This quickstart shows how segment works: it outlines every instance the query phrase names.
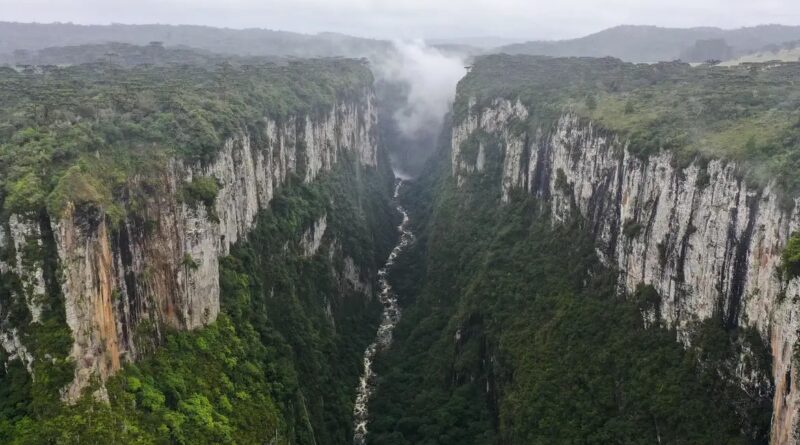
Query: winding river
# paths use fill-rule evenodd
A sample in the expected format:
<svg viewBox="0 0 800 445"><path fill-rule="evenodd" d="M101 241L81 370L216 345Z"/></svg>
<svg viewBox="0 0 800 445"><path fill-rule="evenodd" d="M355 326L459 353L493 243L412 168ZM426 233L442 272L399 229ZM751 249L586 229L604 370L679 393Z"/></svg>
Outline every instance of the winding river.
<svg viewBox="0 0 800 445"><path fill-rule="evenodd" d="M379 299L383 305L383 310L381 322L377 331L375 340L366 349L364 355L364 370L358 384L354 410L354 436L353 441L355 445L362 445L366 443L368 416L368 402L375 388L375 376L372 366L376 354L388 347L391 343L393 330L400 318L401 313L396 295L393 291L388 281L388 273L397 257L415 237L409 228L409 218L407 212L398 202L399 193L404 181L398 180L393 195L397 209L402 215L402 221L398 228L400 238L398 243L391 252L383 268L378 271L380 293Z"/></svg>

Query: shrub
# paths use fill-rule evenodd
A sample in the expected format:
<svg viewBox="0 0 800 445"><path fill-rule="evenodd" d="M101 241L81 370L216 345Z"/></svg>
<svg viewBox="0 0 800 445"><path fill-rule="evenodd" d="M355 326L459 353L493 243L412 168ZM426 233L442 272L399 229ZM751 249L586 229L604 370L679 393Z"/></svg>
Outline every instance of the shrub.
<svg viewBox="0 0 800 445"><path fill-rule="evenodd" d="M628 101L625 105L624 112L626 114L631 114L635 112L635 108L633 103L632 101Z"/></svg>
<svg viewBox="0 0 800 445"><path fill-rule="evenodd" d="M659 263L662 267L666 266L668 259L668 255L667 246L665 242L659 242L656 246L658 251L659 257Z"/></svg>
<svg viewBox="0 0 800 445"><path fill-rule="evenodd" d="M556 177L554 185L555 189L560 191L568 195L572 194L572 189L564 171L560 167L556 171Z"/></svg>
<svg viewBox="0 0 800 445"><path fill-rule="evenodd" d="M597 101L594 95L592 94L588 94L585 101L586 106L590 111L594 111L597 107Z"/></svg>
<svg viewBox="0 0 800 445"><path fill-rule="evenodd" d="M7 190L8 195L5 201L5 208L13 213L21 213L35 210L43 204L45 193L42 182L34 173L29 173L18 180L8 185Z"/></svg>
<svg viewBox="0 0 800 445"><path fill-rule="evenodd" d="M181 191L181 196L184 202L192 206L201 203L208 207L210 207L214 205L219 189L219 184L215 178L207 176L194 177L191 182L185 183Z"/></svg>
<svg viewBox="0 0 800 445"><path fill-rule="evenodd" d="M640 310L659 310L661 303L661 297L655 287L649 284L648 285L640 284L637 287L633 296L636 303Z"/></svg>
<svg viewBox="0 0 800 445"><path fill-rule="evenodd" d="M181 264L182 266L186 267L191 270L197 270L199 267L199 265L193 258L190 254L186 253L183 258Z"/></svg>
<svg viewBox="0 0 800 445"><path fill-rule="evenodd" d="M643 224L636 222L633 218L626 220L623 226L623 233L626 237L631 238L636 238L640 234L643 229Z"/></svg>
<svg viewBox="0 0 800 445"><path fill-rule="evenodd" d="M800 275L800 233L796 232L789 239L781 257L782 261L781 267L784 276L787 281L796 278Z"/></svg>
<svg viewBox="0 0 800 445"><path fill-rule="evenodd" d="M106 199L98 189L101 187L98 182L97 178L88 173L80 166L76 165L68 170L60 180L58 184L48 198L48 209L52 215L60 215L69 201L77 207L82 207L90 205L98 205L110 199Z"/></svg>
<svg viewBox="0 0 800 445"><path fill-rule="evenodd" d="M709 185L711 178L707 168L703 168L699 170L697 177L696 183L697 189L703 189Z"/></svg>
<svg viewBox="0 0 800 445"><path fill-rule="evenodd" d="M179 199L188 205L194 207L200 204L203 204L209 217L213 221L218 221L218 217L215 206L216 197L219 191L219 184L215 178L205 176L196 177L190 182L185 183L179 193Z"/></svg>

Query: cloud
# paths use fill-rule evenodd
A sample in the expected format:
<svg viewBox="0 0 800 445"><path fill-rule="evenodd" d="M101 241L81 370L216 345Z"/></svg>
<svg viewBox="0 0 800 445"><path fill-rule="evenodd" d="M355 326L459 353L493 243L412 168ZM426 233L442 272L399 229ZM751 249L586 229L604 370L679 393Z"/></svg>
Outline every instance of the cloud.
<svg viewBox="0 0 800 445"><path fill-rule="evenodd" d="M375 68L376 76L383 81L402 84L407 86L406 104L398 109L394 116L400 131L409 138L432 132L437 135L442 123L441 121L451 105L454 98L456 85L465 73L464 61L458 56L444 54L435 48L426 45L420 40L394 42L394 55L376 64Z"/></svg>

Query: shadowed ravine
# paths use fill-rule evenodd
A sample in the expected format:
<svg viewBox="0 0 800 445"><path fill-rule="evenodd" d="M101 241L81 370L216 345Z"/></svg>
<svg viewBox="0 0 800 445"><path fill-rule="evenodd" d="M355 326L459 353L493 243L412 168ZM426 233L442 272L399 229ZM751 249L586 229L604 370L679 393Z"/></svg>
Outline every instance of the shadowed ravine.
<svg viewBox="0 0 800 445"><path fill-rule="evenodd" d="M383 268L378 271L380 291L379 298L384 307L381 322L377 331L375 341L366 348L364 355L364 370L357 387L357 394L354 409L354 444L361 445L366 443L368 416L368 403L375 387L375 376L372 366L376 354L391 344L393 330L400 318L400 310L397 298L388 281L388 273L398 256L413 239L413 234L409 228L409 218L407 213L398 201L399 191L405 181L398 179L394 193L396 208L402 215L402 223L397 227L401 235L397 245L392 250Z"/></svg>

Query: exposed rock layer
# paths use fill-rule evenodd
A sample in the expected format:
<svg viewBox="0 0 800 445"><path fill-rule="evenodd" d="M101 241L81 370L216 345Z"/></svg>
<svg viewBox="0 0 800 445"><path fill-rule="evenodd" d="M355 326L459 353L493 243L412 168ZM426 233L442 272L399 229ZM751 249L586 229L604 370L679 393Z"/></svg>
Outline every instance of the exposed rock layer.
<svg viewBox="0 0 800 445"><path fill-rule="evenodd" d="M62 215L50 215L62 273L60 286L65 300L67 321L74 340L71 355L76 364L75 379L65 393L65 400L75 400L96 376L102 382L125 362L133 360L143 351L158 343L164 328L194 329L215 321L220 309L218 256L227 254L231 245L244 237L254 223L258 212L269 205L275 190L294 175L309 183L337 163L346 154L364 166L377 166L376 115L372 90L366 89L359 100L336 103L326 114L293 116L279 121L265 118L257 135L244 130L226 141L212 162L206 165L173 160L152 178L130 178L126 200L127 216L114 222L100 209L69 206ZM25 282L25 297L36 322L35 296L44 292L45 286L40 265L30 265L23 270L13 270L24 264L24 257L1 265L2 271L11 270ZM190 205L182 195L185 184L200 176L215 178L220 189L212 206ZM6 235L3 230L0 242L13 245L21 253L19 246L26 243L42 243L36 227L15 215ZM11 329L3 333L3 346L12 356L29 357ZM309 255L318 248L325 229L323 220L319 227L314 227L307 248Z"/></svg>
<svg viewBox="0 0 800 445"><path fill-rule="evenodd" d="M605 263L618 269L621 289L632 293L639 284L652 284L662 297L656 312L666 324L676 329L680 340L687 344L693 323L719 314L729 327L754 326L770 346L773 356L772 378L775 388L771 436L774 444L796 443L798 417L797 368L792 356L797 337L800 278L786 283L777 274L781 253L791 233L800 229L800 199L796 199L791 210L782 205L772 187L751 187L741 178L734 163L717 160L703 166L696 163L677 169L669 152L643 159L630 154L626 141L568 113L560 117L553 127L519 130L518 122L527 120L528 110L519 102L498 99L487 109L479 109L472 100L467 116L452 129L452 171L460 187L474 175L485 174L487 150L500 150L502 200L508 200L512 190L523 190L547 201L555 224L578 212L596 238L597 253ZM465 149L481 134L490 136L497 147L487 147L483 137L477 150ZM745 381L749 370L743 365L736 372Z"/></svg>

